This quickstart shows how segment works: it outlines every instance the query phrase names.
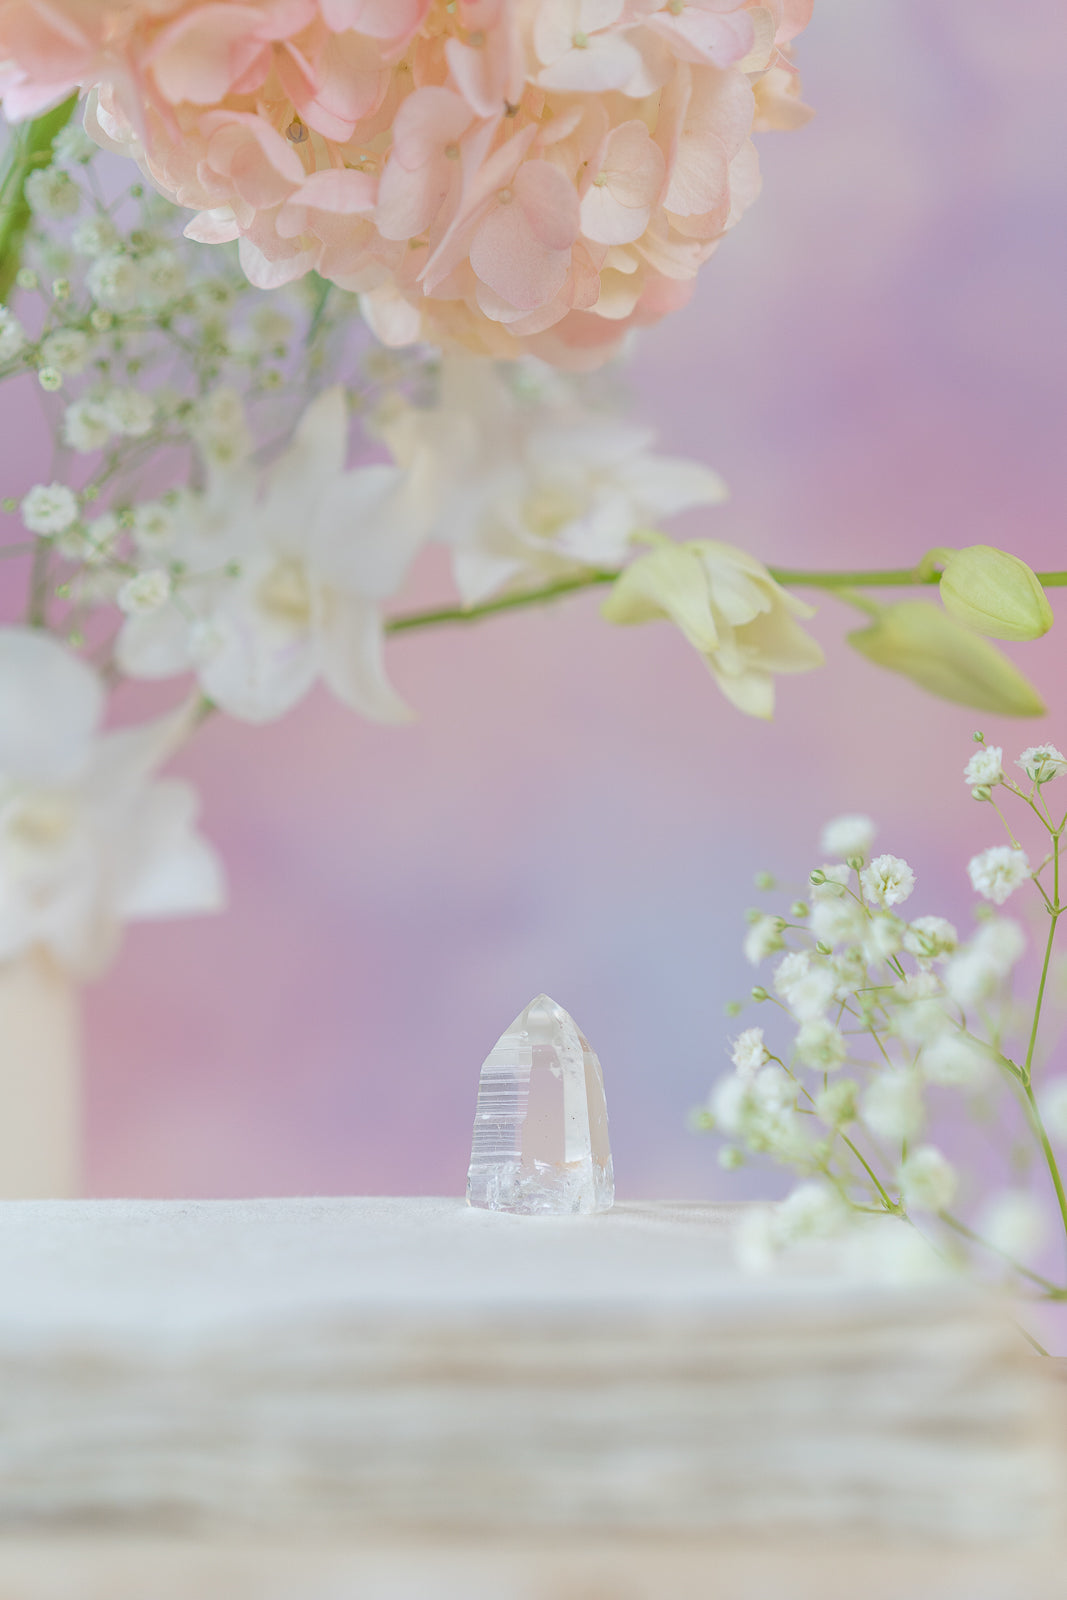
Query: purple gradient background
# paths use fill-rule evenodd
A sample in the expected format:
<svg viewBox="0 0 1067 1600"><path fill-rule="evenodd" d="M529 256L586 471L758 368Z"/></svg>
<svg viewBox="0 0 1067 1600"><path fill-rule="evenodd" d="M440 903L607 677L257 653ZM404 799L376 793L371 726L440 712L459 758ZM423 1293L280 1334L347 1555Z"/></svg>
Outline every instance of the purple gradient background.
<svg viewBox="0 0 1067 1600"><path fill-rule="evenodd" d="M667 626L612 631L585 598L545 613L409 638L393 647L392 674L422 719L407 731L364 726L320 693L285 722L263 730L212 724L179 765L203 792L205 825L229 865L233 902L226 917L133 930L114 970L89 994L89 1183L94 1194L229 1195L299 1192L462 1192L478 1066L500 1031L535 991L546 989L575 1013L604 1062L621 1196L774 1193L774 1175L721 1173L711 1144L686 1132L686 1113L725 1064L724 1002L752 984L738 947L756 867L802 882L827 814L868 809L882 821L882 844L908 856L921 877L913 909L967 915L966 855L996 838L989 812L968 802L960 777L976 715L935 703L855 657L839 640L856 615L827 599L815 625L830 658L824 674L783 682L774 725L747 722L722 702L697 659ZM1040 565L1064 567L1064 152L1067 140L1062 64L1067 33L1061 0L1027 0L1025 23L991 0L820 0L800 57L817 120L800 134L763 139L764 198L706 270L691 308L645 336L630 376L637 412L659 426L664 448L710 461L732 482L733 503L689 528L746 545L765 559L798 565L908 563L933 544L993 541ZM1054 713L1045 723L982 725L1012 752L1040 738L1067 738L1062 632L1022 653Z"/></svg>

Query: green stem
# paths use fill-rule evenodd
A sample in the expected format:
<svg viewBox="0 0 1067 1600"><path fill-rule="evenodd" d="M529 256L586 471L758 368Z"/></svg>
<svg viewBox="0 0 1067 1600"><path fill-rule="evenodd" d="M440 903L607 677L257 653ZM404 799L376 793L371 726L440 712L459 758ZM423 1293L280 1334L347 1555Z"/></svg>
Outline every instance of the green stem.
<svg viewBox="0 0 1067 1600"><path fill-rule="evenodd" d="M616 570L597 570L571 578L564 579L533 589L508 594L474 607L452 606L394 617L385 625L388 632L397 633L440 624L473 622L503 612L542 605L570 595L613 583L621 574ZM859 588L929 586L938 582L938 575L926 576L917 568L858 571L799 571L773 567L768 570L774 580L785 587L816 588L829 592ZM1066 572L1037 573L1040 582L1047 587L1067 586ZM860 602L854 597L841 595L855 605ZM864 610L877 608L861 605Z"/></svg>
<svg viewBox="0 0 1067 1600"><path fill-rule="evenodd" d="M1058 1297L1065 1293L1050 1280L1018 1263L1011 1257L968 1227L950 1213L943 1210L937 1214L943 1222L967 1240L1000 1257L1015 1271L1047 1292L1051 1296Z"/></svg>
<svg viewBox="0 0 1067 1600"><path fill-rule="evenodd" d="M78 100L76 93L62 104L18 129L11 141L6 165L0 183L0 304L6 304L18 273L24 240L33 216L24 194L26 181L32 172L49 165L54 139L70 119Z"/></svg>
<svg viewBox="0 0 1067 1600"><path fill-rule="evenodd" d="M397 633L440 624L469 622L507 611L548 603L558 598L597 586L613 583L619 576L618 571L596 571L568 579L563 579L538 589L508 594L475 606L449 606L425 612L407 614L390 619L386 624L386 632Z"/></svg>

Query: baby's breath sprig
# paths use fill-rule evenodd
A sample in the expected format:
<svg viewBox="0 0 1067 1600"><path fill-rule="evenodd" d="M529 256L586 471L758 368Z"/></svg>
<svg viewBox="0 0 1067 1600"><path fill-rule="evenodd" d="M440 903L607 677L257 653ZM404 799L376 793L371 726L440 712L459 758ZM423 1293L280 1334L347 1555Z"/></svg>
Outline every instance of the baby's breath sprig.
<svg viewBox="0 0 1067 1600"><path fill-rule="evenodd" d="M1067 1199L1056 1147L1067 1146L1067 1076L1047 1076L1038 1053L1057 928L1065 909L1061 896L1061 851L1067 816L1053 801L1055 780L1067 773L1067 758L1051 743L1027 748L1008 772L1002 752L980 734L963 776L975 799L997 813L1009 843L990 845L967 863L969 882L981 898L972 935L962 940L951 922L940 916L907 917L917 876L902 857L874 853L875 826L867 816L840 816L825 827L820 841L825 860L809 874L810 907L751 912L743 950L753 966L775 959L771 980L752 990L759 1003L774 1006L771 1020L740 1032L731 1045L732 1072L717 1080L698 1125L721 1134L727 1169L757 1154L793 1170L804 1181L789 1201L760 1219L764 1254L801 1238L838 1232L857 1215L882 1212L913 1225L948 1256L1003 1275L1040 1298L1067 1299L1063 1266L1043 1270L1051 1200L1067 1248ZM1032 885L1048 921L1043 964L1031 1001L1023 1007L1013 997L1011 981L1028 944L1022 925L998 911L1025 884ZM1001 1177L990 1184L949 1158L966 1120L993 1137ZM1036 866L1021 841L1024 823L1037 830L1040 844Z"/></svg>

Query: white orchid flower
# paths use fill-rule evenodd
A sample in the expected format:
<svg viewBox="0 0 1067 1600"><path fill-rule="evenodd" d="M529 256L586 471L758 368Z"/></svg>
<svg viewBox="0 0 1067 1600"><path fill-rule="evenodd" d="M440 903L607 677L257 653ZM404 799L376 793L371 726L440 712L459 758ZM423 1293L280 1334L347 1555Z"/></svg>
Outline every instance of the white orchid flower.
<svg viewBox="0 0 1067 1600"><path fill-rule="evenodd" d="M0 960L9 960L41 947L74 976L85 977L100 971L114 952L122 923L220 909L224 898L221 869L213 851L195 830L197 796L185 782L155 779L155 773L189 728L188 707L144 726L100 733L105 692L93 671L50 636L25 628L0 629Z"/></svg>
<svg viewBox="0 0 1067 1600"><path fill-rule="evenodd" d="M275 719L295 705L320 677L348 706L376 720L397 721L409 714L384 674L382 602L400 587L423 535L404 473L392 466L369 466L347 471L348 423L344 391L337 386L319 396L305 411L290 446L260 482L246 468L212 474L205 494L187 497L172 554L183 573L169 604L126 620L117 645L118 664L133 677L157 678L195 670L204 694L229 714L255 723Z"/></svg>
<svg viewBox="0 0 1067 1600"><path fill-rule="evenodd" d="M439 403L431 408L399 407L383 422L382 431L399 464L409 471L413 494L420 496L434 537L452 547L454 578L464 604L475 605L502 588L548 581L592 568L614 568L626 559L634 535L689 507L721 503L729 494L720 476L698 463L652 453L653 433L607 416L590 415L558 374L543 378L531 364L524 373L531 376L534 393L485 360L450 355L443 363Z"/></svg>

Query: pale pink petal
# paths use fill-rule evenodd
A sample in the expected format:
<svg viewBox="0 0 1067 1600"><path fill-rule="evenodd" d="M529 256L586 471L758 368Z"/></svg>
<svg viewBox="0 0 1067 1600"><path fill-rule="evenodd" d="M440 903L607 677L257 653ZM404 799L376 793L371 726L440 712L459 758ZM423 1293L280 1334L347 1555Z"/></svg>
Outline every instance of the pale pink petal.
<svg viewBox="0 0 1067 1600"><path fill-rule="evenodd" d="M253 8L230 4L207 4L177 18L158 36L145 56L159 90L173 104L188 102L200 105L216 104L229 92L233 84L248 73L252 63L261 58L269 66L269 55L254 30L259 15Z"/></svg>

